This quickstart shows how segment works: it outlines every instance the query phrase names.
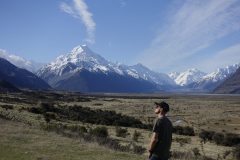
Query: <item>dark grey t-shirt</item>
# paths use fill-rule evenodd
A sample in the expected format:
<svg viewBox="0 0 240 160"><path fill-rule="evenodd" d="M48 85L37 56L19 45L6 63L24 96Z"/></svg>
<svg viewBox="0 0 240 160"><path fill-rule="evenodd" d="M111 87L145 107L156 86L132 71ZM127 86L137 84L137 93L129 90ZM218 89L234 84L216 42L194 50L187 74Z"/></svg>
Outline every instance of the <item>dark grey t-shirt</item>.
<svg viewBox="0 0 240 160"><path fill-rule="evenodd" d="M153 154L155 154L159 156L160 157L165 158L169 158L170 151L172 139L172 131L173 129L171 121L166 117L164 116L165 117L157 118L156 120L153 128L153 132L159 133L158 134L158 141L155 146L153 150Z"/></svg>

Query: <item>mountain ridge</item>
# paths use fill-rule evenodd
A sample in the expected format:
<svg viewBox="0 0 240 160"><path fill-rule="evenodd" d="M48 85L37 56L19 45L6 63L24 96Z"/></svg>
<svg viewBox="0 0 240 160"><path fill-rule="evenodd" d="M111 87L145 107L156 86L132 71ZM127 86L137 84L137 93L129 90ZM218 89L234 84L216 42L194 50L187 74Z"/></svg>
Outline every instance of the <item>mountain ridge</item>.
<svg viewBox="0 0 240 160"><path fill-rule="evenodd" d="M16 66L20 68L25 69L33 73L37 71L38 69L42 67L43 63L36 62L34 61L26 60L26 59L19 56L13 54L9 54L7 51L0 49L0 57L5 59L7 60Z"/></svg>
<svg viewBox="0 0 240 160"><path fill-rule="evenodd" d="M210 73L205 73L195 68L191 68L185 71L181 72L174 72L166 74L152 71L152 70L140 63L130 66L109 61L100 55L94 52L86 45L78 45L69 52L63 55L58 56L55 61L45 65L36 72L36 74L46 81L52 86L54 87L63 89L62 85L60 85L60 82L67 82L67 79L74 77L78 77L73 74L93 76L99 75L96 73L101 73L103 77L110 76L115 76L115 78L121 76L130 78L130 77L138 81L145 81L152 85L151 91L159 91L182 92L211 92L226 79L232 74L233 74L240 65L240 64L230 65L223 68L219 68L214 71ZM31 62L24 59L21 60L21 56L14 59L20 59L21 62L26 62L26 67ZM3 51L5 57L10 57L13 55L7 55L6 51L0 50L0 58ZM154 85L157 88L154 90L153 88ZM92 88L88 86L87 88Z"/></svg>
<svg viewBox="0 0 240 160"><path fill-rule="evenodd" d="M6 81L7 82L20 89L31 89L36 90L41 89L39 90L51 89L51 87L45 82L34 74L29 71L25 70L26 69L19 68L14 65L5 59L4 58L0 58L0 80Z"/></svg>
<svg viewBox="0 0 240 160"><path fill-rule="evenodd" d="M37 75L45 80L53 87L59 89L74 90L78 87L77 91L96 92L102 92L106 91L111 92L127 92L128 90L132 92L138 92L145 91L147 92L155 90L156 86L152 83L142 78L133 70L129 67L125 65L120 65L109 61L105 59L101 56L91 51L86 45L81 45L74 48L66 55L62 55L52 62L46 65L40 69L37 73ZM100 83L98 87L94 83ZM122 89L118 87L119 85L123 87ZM97 80L93 83L92 79ZM105 89L101 87L105 85ZM112 81L116 79L116 82ZM93 85L96 88L92 88ZM146 87L140 87L144 85ZM71 86L75 86L75 88ZM111 89L107 88L110 87ZM129 84L126 83L129 82Z"/></svg>
<svg viewBox="0 0 240 160"><path fill-rule="evenodd" d="M238 68L236 72L229 77L215 89L214 88L214 93L223 94L227 94L225 93L230 94L234 93L236 94L240 94L240 68Z"/></svg>

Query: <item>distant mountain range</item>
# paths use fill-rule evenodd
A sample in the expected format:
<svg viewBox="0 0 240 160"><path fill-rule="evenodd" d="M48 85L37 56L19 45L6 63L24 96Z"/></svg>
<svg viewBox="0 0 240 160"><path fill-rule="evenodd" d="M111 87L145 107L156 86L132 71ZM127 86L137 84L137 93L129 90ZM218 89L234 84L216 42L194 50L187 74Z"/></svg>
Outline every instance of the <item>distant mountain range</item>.
<svg viewBox="0 0 240 160"><path fill-rule="evenodd" d="M155 72L140 63L132 66L129 66L122 64L110 62L101 56L95 53L85 45L79 45L67 54L59 56L56 60L40 68L36 73L38 77L46 81L53 89L61 90L87 92L157 92L161 91L176 92L205 92L209 93L214 90L227 79L233 75L239 67L240 64L235 64L224 68L220 68L213 72L208 74L194 68L193 69L189 69L183 72L174 72L167 74ZM8 55L5 51L0 51L0 57L4 57L21 68L26 68L33 72L34 64L20 57L12 55Z"/></svg>
<svg viewBox="0 0 240 160"><path fill-rule="evenodd" d="M113 63L105 59L99 55L91 51L86 45L82 45L74 48L69 54L63 55L59 57L53 62L45 66L38 71L37 75L46 81L54 88L62 90L76 91L89 92L153 92L159 90L160 85L169 85L174 82L166 75L165 78L163 74L150 75L152 72L150 70L139 64L134 66L129 66ZM159 86L157 84L159 82Z"/></svg>
<svg viewBox="0 0 240 160"><path fill-rule="evenodd" d="M200 80L205 75L207 74L205 73L200 71L200 70L193 68L194 69L189 69L186 71L179 73L180 72L175 72L168 74L170 78L171 77L174 80L176 84L182 86L186 86L194 82L196 82Z"/></svg>
<svg viewBox="0 0 240 160"><path fill-rule="evenodd" d="M235 65L227 66L224 68L219 68L215 71L208 74L203 72L196 69L190 69L184 72L180 73L174 72L169 74L169 78L170 76L176 83L178 85L182 86L181 91L184 91L184 89L187 91L209 92L211 92L226 79L234 73L236 72L236 71L240 66L240 64L233 64Z"/></svg>
<svg viewBox="0 0 240 160"><path fill-rule="evenodd" d="M34 74L24 69L19 68L12 64L8 61L6 59L0 58L0 80L3 82L4 86L9 86L11 87L9 88L14 88L10 86L12 86L13 86L17 88L24 89L39 90L46 89L50 89L51 87L45 82Z"/></svg>
<svg viewBox="0 0 240 160"><path fill-rule="evenodd" d="M188 91L195 92L211 92L227 78L236 71L240 64L238 64L219 69L213 72L208 74L196 69L189 69L181 73L174 72L167 75L167 74L155 72L140 64L130 66L114 63L107 60L92 51L85 45L75 47L69 54L60 56L53 62L45 66L38 71L37 75L49 83L54 88L58 89L76 91L99 92L144 92L163 91L184 92Z"/></svg>

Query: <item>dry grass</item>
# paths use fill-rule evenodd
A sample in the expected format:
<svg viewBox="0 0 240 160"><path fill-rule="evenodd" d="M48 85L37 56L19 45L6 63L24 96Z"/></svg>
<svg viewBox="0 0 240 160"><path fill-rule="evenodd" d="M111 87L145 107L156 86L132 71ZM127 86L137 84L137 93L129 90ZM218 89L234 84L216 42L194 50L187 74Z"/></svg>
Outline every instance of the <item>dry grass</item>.
<svg viewBox="0 0 240 160"><path fill-rule="evenodd" d="M168 116L169 116L173 123L177 121L182 125L192 126L197 133L202 129L210 130L218 132L224 132L240 134L240 100L239 96L213 95L168 95L164 94L146 95L116 95L100 96L86 95L83 97L89 99L89 101L81 100L81 95L75 94L63 94L61 98L57 98L50 93L41 93L41 96L26 95L12 94L8 95L4 94L0 95L0 105L11 104L14 106L14 111L8 111L19 116L21 121L25 122L28 121L36 123L44 121L43 117L34 115L24 111L19 112L20 108L22 108L36 105L38 101L53 101L60 105L80 105L84 107L89 107L95 109L112 110L125 115L133 116L141 120L145 123L151 123L155 116L153 113L154 102L164 100L170 104L171 110ZM184 138L189 138L185 136L174 135L174 141L172 145L172 151L188 153L180 156L186 156L178 159L189 159L185 157L192 155L192 151L194 148L198 148L201 155L205 155L212 158L232 159L231 154L224 158L225 152L230 151L234 148L229 147L217 146L216 144L207 142L206 144L200 143L198 136L190 137L191 141L187 143L180 143L175 139ZM120 137L116 137L115 126L107 126L111 138L118 139L123 144L127 144L132 143L132 136L135 130L141 133L141 136L136 144L142 146L147 147L151 133L150 131L132 128L128 128L129 135L124 138ZM89 159L94 159L91 155L93 150L92 147L93 144L84 144L85 151L80 153L77 149L82 147L77 144L75 149L70 142L66 146L66 153L59 153L60 155L70 152L75 156L85 156ZM144 159L147 155L139 156L113 152L98 146L96 149L104 158L104 152L109 152L113 154L109 157L105 157L106 160L115 156L114 160L118 158L129 159L127 156L140 159ZM63 124L74 124L95 127L96 125L70 121L67 121ZM7 147L8 148L18 154L18 150L7 146L5 152L8 153ZM54 135L47 140L56 143L61 140L54 140ZM49 152L45 151L51 155L50 152L57 153L57 151L51 150ZM45 136L33 133L32 136L35 134L39 137ZM0 107L0 111L6 110ZM48 145L43 143L40 146ZM18 145L26 142L22 141ZM68 149L67 147L73 148L72 150ZM1 147L4 142L1 141ZM56 146L52 144L53 149ZM37 142L41 142L40 140L36 140ZM14 98L20 98L17 100Z"/></svg>
<svg viewBox="0 0 240 160"><path fill-rule="evenodd" d="M94 143L87 143L78 139L73 139L64 137L51 132L46 132L38 129L34 127L30 127L21 123L9 121L4 120L0 119L0 124L1 128L0 133L0 160L31 160L35 159L38 160L77 160L81 159L98 160L115 159L122 160L127 159L131 160L144 159L144 157L138 156L133 154L117 152L112 151L102 147Z"/></svg>

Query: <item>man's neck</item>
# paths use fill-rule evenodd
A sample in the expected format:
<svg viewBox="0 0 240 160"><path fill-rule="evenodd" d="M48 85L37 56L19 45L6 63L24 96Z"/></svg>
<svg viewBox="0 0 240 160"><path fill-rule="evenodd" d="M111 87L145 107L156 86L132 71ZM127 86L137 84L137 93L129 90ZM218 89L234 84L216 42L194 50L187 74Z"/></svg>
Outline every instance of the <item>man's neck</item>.
<svg viewBox="0 0 240 160"><path fill-rule="evenodd" d="M163 114L159 113L158 115L158 119L159 118L165 117L165 114Z"/></svg>

